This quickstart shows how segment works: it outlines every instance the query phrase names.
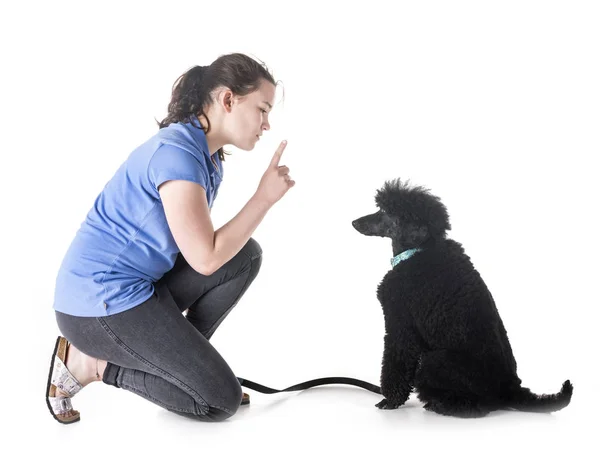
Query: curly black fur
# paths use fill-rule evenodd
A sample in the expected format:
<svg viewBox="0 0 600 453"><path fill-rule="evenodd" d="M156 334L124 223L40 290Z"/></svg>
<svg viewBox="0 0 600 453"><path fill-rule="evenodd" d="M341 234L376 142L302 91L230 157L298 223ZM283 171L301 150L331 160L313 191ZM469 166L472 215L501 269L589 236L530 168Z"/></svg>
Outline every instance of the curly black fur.
<svg viewBox="0 0 600 453"><path fill-rule="evenodd" d="M440 200L423 187L413 187L396 179L385 183L375 196L378 211L351 222L361 234L391 238L394 256L406 250L417 247L423 249L388 272L378 286L377 295L383 309L385 324L384 350L381 377L381 388L384 398L376 407L383 409L394 409L405 403L414 388L425 408L440 414L464 417L480 417L496 409L511 408L525 411L548 412L560 410L569 404L573 388L569 381L565 381L560 392L552 395L537 395L522 386L516 370L517 366L505 329L491 294L460 243L445 237L451 227L447 210Z"/></svg>

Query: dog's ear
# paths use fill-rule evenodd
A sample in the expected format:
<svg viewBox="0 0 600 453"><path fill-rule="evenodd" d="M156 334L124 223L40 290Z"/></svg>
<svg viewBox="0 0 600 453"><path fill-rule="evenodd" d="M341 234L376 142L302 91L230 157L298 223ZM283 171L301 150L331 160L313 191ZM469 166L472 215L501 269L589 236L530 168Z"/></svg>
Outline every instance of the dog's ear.
<svg viewBox="0 0 600 453"><path fill-rule="evenodd" d="M404 240L406 244L412 247L416 247L420 245L426 241L429 237L429 231L427 227L423 225L419 225L411 223L405 227L403 232Z"/></svg>

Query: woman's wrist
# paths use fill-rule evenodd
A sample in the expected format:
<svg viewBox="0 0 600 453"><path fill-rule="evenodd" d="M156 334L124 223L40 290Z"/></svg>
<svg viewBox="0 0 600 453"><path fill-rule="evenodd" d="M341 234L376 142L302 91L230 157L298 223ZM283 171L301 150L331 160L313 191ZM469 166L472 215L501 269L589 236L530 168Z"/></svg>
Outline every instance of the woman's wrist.
<svg viewBox="0 0 600 453"><path fill-rule="evenodd" d="M258 192L257 192L252 196L250 201L254 204L260 209L269 210L274 204L274 203L270 201L265 197Z"/></svg>

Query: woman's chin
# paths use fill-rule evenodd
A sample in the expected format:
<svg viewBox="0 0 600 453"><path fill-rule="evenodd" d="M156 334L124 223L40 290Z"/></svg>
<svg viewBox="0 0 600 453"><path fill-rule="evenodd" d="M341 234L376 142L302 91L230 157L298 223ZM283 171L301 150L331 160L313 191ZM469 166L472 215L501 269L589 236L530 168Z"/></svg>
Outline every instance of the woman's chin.
<svg viewBox="0 0 600 453"><path fill-rule="evenodd" d="M237 148L246 151L252 151L255 147L258 142L258 140L255 136L255 138L248 140L244 142L241 142L237 144L231 143Z"/></svg>
<svg viewBox="0 0 600 453"><path fill-rule="evenodd" d="M246 151L252 151L255 147L257 142L255 141L250 143L249 143L243 148L242 149Z"/></svg>

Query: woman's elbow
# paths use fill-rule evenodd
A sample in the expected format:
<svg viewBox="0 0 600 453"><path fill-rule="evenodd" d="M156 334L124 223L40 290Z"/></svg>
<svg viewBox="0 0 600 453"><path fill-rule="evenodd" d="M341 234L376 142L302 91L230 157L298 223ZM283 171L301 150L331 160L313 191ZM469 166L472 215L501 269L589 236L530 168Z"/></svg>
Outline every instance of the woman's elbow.
<svg viewBox="0 0 600 453"><path fill-rule="evenodd" d="M209 276L213 274L218 268L207 263L201 263L195 266L192 266L195 271L205 276Z"/></svg>

